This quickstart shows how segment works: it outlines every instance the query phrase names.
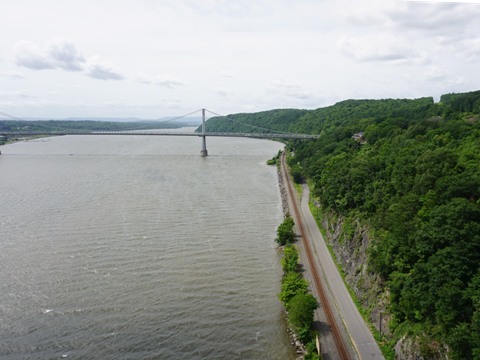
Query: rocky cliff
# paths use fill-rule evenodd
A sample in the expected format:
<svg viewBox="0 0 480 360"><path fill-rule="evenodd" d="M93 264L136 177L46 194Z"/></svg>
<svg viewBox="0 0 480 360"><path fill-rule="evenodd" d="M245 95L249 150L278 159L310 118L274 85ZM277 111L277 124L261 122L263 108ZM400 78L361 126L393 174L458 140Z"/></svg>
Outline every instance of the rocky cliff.
<svg viewBox="0 0 480 360"><path fill-rule="evenodd" d="M323 213L322 222L327 242L333 251L337 262L340 266L343 272L345 280L351 290L355 295L362 308L363 312L368 320L387 341L392 339L393 335L389 327L391 317L388 310L389 302L389 293L380 277L368 270L368 256L369 234L368 227L357 220L346 219L332 212ZM444 360L449 358L445 355L449 350L443 345L419 336L402 336L394 345L395 359L402 360L421 360L425 359Z"/></svg>

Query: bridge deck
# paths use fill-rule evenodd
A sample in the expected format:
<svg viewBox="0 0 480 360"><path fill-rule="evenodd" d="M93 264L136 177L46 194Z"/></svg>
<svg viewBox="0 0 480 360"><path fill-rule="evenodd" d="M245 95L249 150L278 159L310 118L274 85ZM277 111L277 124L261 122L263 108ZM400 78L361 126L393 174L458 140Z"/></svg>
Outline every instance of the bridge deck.
<svg viewBox="0 0 480 360"><path fill-rule="evenodd" d="M63 131L55 132L24 131L4 132L0 131L0 135L9 136L52 136L75 135L119 135L142 136L206 136L229 137L240 137L257 138L270 139L274 138L287 139L315 139L319 137L319 135L298 134L264 133L231 133L209 132L202 133L180 132L150 131L105 131L83 132L67 132Z"/></svg>

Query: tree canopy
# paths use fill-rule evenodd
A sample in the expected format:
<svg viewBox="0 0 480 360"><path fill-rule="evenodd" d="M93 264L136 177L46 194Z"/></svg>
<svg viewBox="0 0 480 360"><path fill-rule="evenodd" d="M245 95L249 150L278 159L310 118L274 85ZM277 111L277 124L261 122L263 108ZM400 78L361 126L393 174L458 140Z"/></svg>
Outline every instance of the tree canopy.
<svg viewBox="0 0 480 360"><path fill-rule="evenodd" d="M279 121L276 125L279 130L321 134L315 141L295 141L287 144L294 154L293 162L301 167L302 173L313 185L313 195L318 198L324 208L349 217L354 217L370 226L372 238L369 247L369 267L382 277L391 294L391 311L395 319L394 324L414 324L421 327L423 332L449 345L452 358L472 359L479 356L480 244L480 90L472 93L443 95L438 104L431 98L392 100L347 100L328 107L309 111L295 111L283 118L291 119L287 124ZM261 127L267 126L266 113L242 115L242 119Z"/></svg>
<svg viewBox="0 0 480 360"><path fill-rule="evenodd" d="M277 235L276 242L281 246L293 243L295 238L294 225L294 221L292 217L288 216L286 216L283 222L278 226L277 231Z"/></svg>

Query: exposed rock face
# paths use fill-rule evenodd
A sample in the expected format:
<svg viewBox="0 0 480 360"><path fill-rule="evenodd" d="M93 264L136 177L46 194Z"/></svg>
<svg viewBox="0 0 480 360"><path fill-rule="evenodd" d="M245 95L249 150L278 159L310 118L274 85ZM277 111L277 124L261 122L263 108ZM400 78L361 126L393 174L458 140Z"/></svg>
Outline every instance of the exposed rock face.
<svg viewBox="0 0 480 360"><path fill-rule="evenodd" d="M326 213L323 218L322 224L327 236L326 240L332 248L337 260L344 272L346 281L369 316L369 320L379 332L388 337L392 335L388 325L391 317L388 311L389 299L389 294L379 276L368 271L367 261L368 256L367 251L369 241L368 228L357 221L353 224L347 224L341 216L331 213ZM395 344L395 359L402 360L448 360L448 347L427 338L413 337L403 337Z"/></svg>
<svg viewBox="0 0 480 360"><path fill-rule="evenodd" d="M419 355L420 351L418 344L414 342L412 338L402 337L395 346L395 358L405 360L424 360L424 358Z"/></svg>
<svg viewBox="0 0 480 360"><path fill-rule="evenodd" d="M396 343L395 348L395 359L402 360L447 360L449 359L447 355L444 355L449 351L446 347L433 341L427 342L424 339L423 341L418 338L413 338L404 336Z"/></svg>
<svg viewBox="0 0 480 360"><path fill-rule="evenodd" d="M390 330L388 324L390 317L387 310L389 295L387 291L383 289L383 285L379 276L368 271L367 262L367 249L369 241L367 228L356 221L354 226L349 225L347 230L344 219L332 214L325 214L323 220L323 226L327 234L327 241L333 249L337 260L340 264L344 272L346 281L355 294L364 309L370 313L370 320L377 330L383 334L390 335Z"/></svg>

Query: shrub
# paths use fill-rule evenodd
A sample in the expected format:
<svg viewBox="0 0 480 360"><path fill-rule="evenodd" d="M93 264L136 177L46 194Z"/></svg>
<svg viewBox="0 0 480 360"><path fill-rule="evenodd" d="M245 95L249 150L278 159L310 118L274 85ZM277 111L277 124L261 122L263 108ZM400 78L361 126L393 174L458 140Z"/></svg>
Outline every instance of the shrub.
<svg viewBox="0 0 480 360"><path fill-rule="evenodd" d="M299 273L293 272L294 273L289 273L285 275L282 281L281 292L279 298L286 306L294 296L298 294L302 294L307 293L308 285L305 279L303 279Z"/></svg>
<svg viewBox="0 0 480 360"><path fill-rule="evenodd" d="M284 252L282 260L281 259L282 266L284 273L288 273L297 271L298 263L298 254L295 248L291 245L287 245L284 249Z"/></svg>
<svg viewBox="0 0 480 360"><path fill-rule="evenodd" d="M318 306L316 299L310 294L300 292L293 296L287 304L288 316L289 321L299 336L303 336L302 342L308 341L309 333L310 328L314 318L314 311Z"/></svg>
<svg viewBox="0 0 480 360"><path fill-rule="evenodd" d="M279 245L283 246L284 245L293 243L295 238L294 225L294 220L290 216L286 216L284 220L279 226L277 229L277 236L276 241Z"/></svg>

